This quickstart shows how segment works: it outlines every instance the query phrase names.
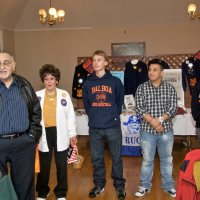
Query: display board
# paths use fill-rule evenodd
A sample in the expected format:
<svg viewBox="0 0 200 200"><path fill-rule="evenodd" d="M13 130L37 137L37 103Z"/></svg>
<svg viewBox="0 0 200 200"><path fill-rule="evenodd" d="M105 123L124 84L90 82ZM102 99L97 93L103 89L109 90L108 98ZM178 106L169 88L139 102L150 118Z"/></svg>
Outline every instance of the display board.
<svg viewBox="0 0 200 200"><path fill-rule="evenodd" d="M182 85L182 70L180 69L164 69L164 72L163 79L173 85L177 93L178 101L178 105L181 106L185 106L184 95L184 91Z"/></svg>
<svg viewBox="0 0 200 200"><path fill-rule="evenodd" d="M122 150L121 154L123 155L134 156L142 156L142 154L140 144L140 128L141 120L137 115L127 114L121 114L121 120L122 138Z"/></svg>

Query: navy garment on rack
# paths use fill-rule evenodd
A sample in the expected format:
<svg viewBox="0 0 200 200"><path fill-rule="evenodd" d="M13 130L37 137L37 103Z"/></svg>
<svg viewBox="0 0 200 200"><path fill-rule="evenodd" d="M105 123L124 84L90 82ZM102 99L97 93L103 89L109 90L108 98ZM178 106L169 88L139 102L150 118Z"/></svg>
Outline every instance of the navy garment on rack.
<svg viewBox="0 0 200 200"><path fill-rule="evenodd" d="M196 84L200 79L200 60L193 57L189 57L187 60L182 63L182 83L183 89L185 92L188 84L190 95L192 95L192 92Z"/></svg>
<svg viewBox="0 0 200 200"><path fill-rule="evenodd" d="M82 99L82 89L84 81L86 80L88 75L90 74L87 70L83 68L83 64L79 64L81 65L76 66L74 74L72 89L72 97L76 98L77 99Z"/></svg>
<svg viewBox="0 0 200 200"><path fill-rule="evenodd" d="M132 63L132 61L126 63L125 66L124 79L124 83L125 95L133 94L135 96L136 91L138 86L142 83L143 83L148 80L148 72L147 65L142 61L138 60L136 64L134 64L135 59Z"/></svg>

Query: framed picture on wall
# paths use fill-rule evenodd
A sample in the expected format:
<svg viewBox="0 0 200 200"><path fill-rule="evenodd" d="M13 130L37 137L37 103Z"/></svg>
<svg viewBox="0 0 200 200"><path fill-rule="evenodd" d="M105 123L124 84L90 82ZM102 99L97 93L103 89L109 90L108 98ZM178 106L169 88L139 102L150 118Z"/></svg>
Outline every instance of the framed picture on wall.
<svg viewBox="0 0 200 200"><path fill-rule="evenodd" d="M111 48L112 56L144 56L145 54L145 43L143 42L129 42L127 43L113 43L111 44Z"/></svg>

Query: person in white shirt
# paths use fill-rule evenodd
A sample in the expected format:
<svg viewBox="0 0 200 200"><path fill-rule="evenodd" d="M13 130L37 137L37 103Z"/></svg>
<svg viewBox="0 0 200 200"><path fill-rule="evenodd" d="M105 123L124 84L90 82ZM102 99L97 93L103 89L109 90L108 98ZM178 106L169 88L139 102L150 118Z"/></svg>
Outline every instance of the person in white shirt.
<svg viewBox="0 0 200 200"><path fill-rule="evenodd" d="M76 123L74 110L73 105L71 101L70 96L67 91L57 88L60 78L60 70L53 65L47 64L42 66L40 70L40 77L45 87L45 88L41 90L36 92L39 99L42 110L42 118L41 122L42 128L42 135L39 144L40 168L40 172L37 177L36 190L38 194L37 200L45 200L49 193L50 189L48 185L50 173L50 169L52 157L53 151L54 153L57 172L57 184L54 190L55 195L58 200L65 200L68 187L67 180L67 150L70 143L73 145L77 143L76 134Z"/></svg>

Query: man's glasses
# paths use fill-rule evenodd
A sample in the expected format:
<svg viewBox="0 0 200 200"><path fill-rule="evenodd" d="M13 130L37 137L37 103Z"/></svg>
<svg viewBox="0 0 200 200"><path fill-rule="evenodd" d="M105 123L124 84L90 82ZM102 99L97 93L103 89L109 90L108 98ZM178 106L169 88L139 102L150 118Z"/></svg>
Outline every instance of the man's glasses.
<svg viewBox="0 0 200 200"><path fill-rule="evenodd" d="M0 61L0 67L4 66L5 67L9 67L11 65L11 61L7 60L2 63Z"/></svg>

